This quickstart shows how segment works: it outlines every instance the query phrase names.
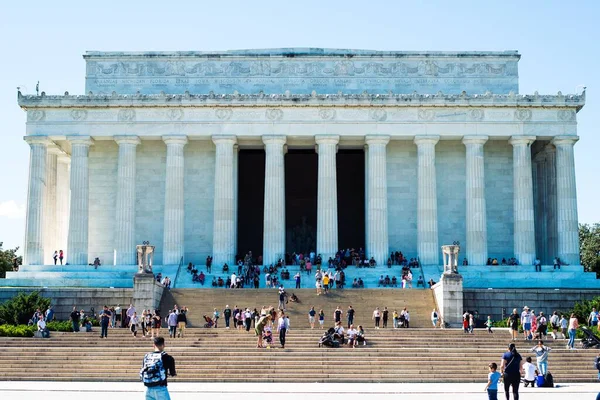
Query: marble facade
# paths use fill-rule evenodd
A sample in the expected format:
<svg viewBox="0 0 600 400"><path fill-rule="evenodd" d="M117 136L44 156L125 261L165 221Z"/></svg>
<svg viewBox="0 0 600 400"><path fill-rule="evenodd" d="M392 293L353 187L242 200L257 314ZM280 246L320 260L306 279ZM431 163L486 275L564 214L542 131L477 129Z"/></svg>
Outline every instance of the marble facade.
<svg viewBox="0 0 600 400"><path fill-rule="evenodd" d="M86 95L18 95L19 104L27 113L26 139L31 151L24 263L31 265L49 263L53 251L62 247L70 264L86 264L99 256L105 264L135 265L135 245L147 240L155 246L155 264L201 263L210 254L217 265L232 262L237 250L237 162L238 150L264 148L266 159L265 175L263 256L266 264L295 249L285 249L285 190L284 157L287 149L314 147L318 153L317 252L329 257L337 250L336 153L338 149L365 149L365 238L367 254L384 264L390 251L399 250L427 265L440 265L440 246L457 240L472 265L482 265L488 257L514 257L529 265L537 255L547 264L556 256L571 264L578 264L577 212L573 145L578 141L576 115L585 103L585 95L518 95L518 53L511 52L424 53L310 49L278 49L211 53L87 53Z"/></svg>

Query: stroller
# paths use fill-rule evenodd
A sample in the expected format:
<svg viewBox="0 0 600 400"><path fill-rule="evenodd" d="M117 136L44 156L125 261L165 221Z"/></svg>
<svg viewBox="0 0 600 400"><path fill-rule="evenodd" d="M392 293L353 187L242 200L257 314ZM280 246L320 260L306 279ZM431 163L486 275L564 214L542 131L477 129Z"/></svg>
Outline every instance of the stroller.
<svg viewBox="0 0 600 400"><path fill-rule="evenodd" d="M581 341L583 348L600 348L600 338L593 333L590 329L586 327L581 328L585 336Z"/></svg>
<svg viewBox="0 0 600 400"><path fill-rule="evenodd" d="M338 340L334 339L334 332L335 332L334 328L329 328L323 335L320 339L318 343L319 347L325 347L336 348L340 347L340 344Z"/></svg>
<svg viewBox="0 0 600 400"><path fill-rule="evenodd" d="M209 317L205 315L202 317L204 318L206 323L204 324L204 328L212 328L214 325L214 321Z"/></svg>

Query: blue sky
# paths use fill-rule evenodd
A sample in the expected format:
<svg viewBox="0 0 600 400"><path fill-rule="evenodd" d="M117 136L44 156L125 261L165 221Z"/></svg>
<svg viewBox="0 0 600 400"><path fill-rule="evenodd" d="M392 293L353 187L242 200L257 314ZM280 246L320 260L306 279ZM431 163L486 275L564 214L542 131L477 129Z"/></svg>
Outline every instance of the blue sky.
<svg viewBox="0 0 600 400"><path fill-rule="evenodd" d="M0 192L0 239L7 247L22 246L27 186L29 148L22 138L25 133L25 114L16 105L16 87L21 86L23 93L33 93L38 79L42 90L49 94L83 94L85 69L81 55L87 50L122 51L178 50L217 50L286 47L315 47L393 50L517 50L522 54L519 68L521 93L555 94L559 90L566 94L582 90L580 85L587 85L587 105L578 115L580 141L575 147L580 222L600 222L598 172L598 152L600 145L598 92L600 85L600 1L493 1L324 1L305 0L300 2L272 1L129 1L11 1L0 4L0 174L2 181Z"/></svg>

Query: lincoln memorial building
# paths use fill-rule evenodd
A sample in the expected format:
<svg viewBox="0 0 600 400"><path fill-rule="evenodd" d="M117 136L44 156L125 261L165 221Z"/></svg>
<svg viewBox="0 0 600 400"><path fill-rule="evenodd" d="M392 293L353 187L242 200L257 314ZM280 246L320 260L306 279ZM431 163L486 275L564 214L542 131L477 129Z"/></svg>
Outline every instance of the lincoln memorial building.
<svg viewBox="0 0 600 400"><path fill-rule="evenodd" d="M30 146L30 155L24 265L52 264L53 251L63 249L66 262L75 265L90 264L97 256L105 265L136 265L136 244L154 244L156 265L201 264L211 254L215 265L235 263L235 257L251 251L268 265L293 252L317 251L325 260L342 248L362 248L381 265L394 250L427 265L441 265L440 246L460 241L461 255L472 265L485 265L488 258L516 258L521 265L532 265L536 257L548 266L556 256L569 265L579 265L578 215L574 163L578 112L585 104L585 94L519 94L518 52L409 52L297 48L211 52L86 52L86 94L18 94L18 104L27 114L25 142Z"/></svg>

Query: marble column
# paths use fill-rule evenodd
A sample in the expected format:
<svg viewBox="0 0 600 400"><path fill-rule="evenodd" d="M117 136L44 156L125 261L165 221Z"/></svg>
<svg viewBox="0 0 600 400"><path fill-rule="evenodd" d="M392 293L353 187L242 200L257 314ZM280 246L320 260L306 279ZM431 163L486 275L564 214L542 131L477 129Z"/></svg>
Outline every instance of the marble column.
<svg viewBox="0 0 600 400"><path fill-rule="evenodd" d="M54 251L58 251L56 226L57 218L57 177L58 155L63 151L56 145L52 144L47 147L45 188L44 205L44 264L48 265L55 263L52 256Z"/></svg>
<svg viewBox="0 0 600 400"><path fill-rule="evenodd" d="M47 148L51 142L45 137L26 136L24 139L30 146L30 155L27 206L23 265L43 265L44 261L44 211L46 190Z"/></svg>
<svg viewBox="0 0 600 400"><path fill-rule="evenodd" d="M437 203L437 185L435 161L435 146L439 140L439 136L416 136L413 142L417 145L418 161L417 213L417 247L419 259L422 265L439 265L439 258L440 250L438 234Z"/></svg>
<svg viewBox="0 0 600 400"><path fill-rule="evenodd" d="M488 136L465 136L462 141L466 148L466 256L470 265L485 265L488 257L487 236L487 223L485 189L484 158L484 144L488 141Z"/></svg>
<svg viewBox="0 0 600 400"><path fill-rule="evenodd" d="M579 137L575 136L556 136L552 142L556 148L556 187L557 199L556 197L558 244L558 257L564 262L570 265L580 265L578 226L577 195L576 190L576 182L574 158L574 144L578 141Z"/></svg>
<svg viewBox="0 0 600 400"><path fill-rule="evenodd" d="M116 254L116 265L133 265L137 264L137 258L135 234L136 210L135 204L136 198L136 155L137 147L141 142L137 136L115 136L114 139L119 147L118 154L117 185L115 223L115 238L114 247Z"/></svg>
<svg viewBox="0 0 600 400"><path fill-rule="evenodd" d="M367 226L366 228L368 241L367 246L368 252L367 257L374 257L378 265L385 265L389 252L388 221L387 192L387 151L386 147L390 139L388 135L366 135L365 140L368 147L368 185Z"/></svg>
<svg viewBox="0 0 600 400"><path fill-rule="evenodd" d="M238 164L239 152L239 147L236 143L234 146L233 160L234 190L234 227L235 231L233 251L234 251L234 258L238 253L238 247L237 249L238 241L238 197L239 183L238 179L239 175L239 168Z"/></svg>
<svg viewBox="0 0 600 400"><path fill-rule="evenodd" d="M264 220L263 247L263 265L268 265L274 263L281 257L285 257L285 179L284 146L286 142L286 137L277 135L268 135L262 137L265 148L266 157L265 164Z"/></svg>
<svg viewBox="0 0 600 400"><path fill-rule="evenodd" d="M236 232L235 225L234 192L234 146L236 143L236 136L223 135L221 136L213 136L212 139L216 147L215 172L214 206L213 235L213 264L216 268L220 268L224 263L233 264L235 253L234 249Z"/></svg>
<svg viewBox="0 0 600 400"><path fill-rule="evenodd" d="M89 148L93 143L92 139L88 136L68 136L67 138L71 144L71 170L70 181L71 189L70 212L68 240L67 245L69 252L65 254L65 262L74 265L87 265L89 261L88 256L88 240L89 232L88 228L89 210Z"/></svg>
<svg viewBox="0 0 600 400"><path fill-rule="evenodd" d="M163 259L162 263L165 265L178 265L185 253L184 226L185 217L184 196L184 148L188 141L186 136L180 135L162 136L167 148L166 170L164 223L163 236Z"/></svg>
<svg viewBox="0 0 600 400"><path fill-rule="evenodd" d="M339 141L339 136L335 135L316 135L315 140L317 145L318 157L318 181L317 204L317 253L322 255L323 260L327 260L335 255L338 250L338 219L337 196L337 176L336 165L337 145Z"/></svg>
<svg viewBox="0 0 600 400"><path fill-rule="evenodd" d="M531 144L536 140L535 136L516 136L510 138L509 142L513 147L513 166L514 198L513 202L514 222L514 255L520 265L533 265L536 256L535 239L534 207L533 202L533 186L531 152Z"/></svg>
<svg viewBox="0 0 600 400"><path fill-rule="evenodd" d="M69 215L70 191L70 158L64 153L58 156L57 163L56 186L56 246L66 254L68 251L67 245L68 239Z"/></svg>

